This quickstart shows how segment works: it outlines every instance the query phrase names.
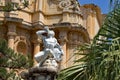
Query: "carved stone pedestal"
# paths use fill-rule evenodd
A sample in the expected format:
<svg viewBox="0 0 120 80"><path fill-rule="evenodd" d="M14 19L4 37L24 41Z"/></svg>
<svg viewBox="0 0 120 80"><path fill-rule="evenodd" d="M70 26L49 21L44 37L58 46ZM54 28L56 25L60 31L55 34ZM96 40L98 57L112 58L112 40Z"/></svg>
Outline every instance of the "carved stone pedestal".
<svg viewBox="0 0 120 80"><path fill-rule="evenodd" d="M57 72L57 70L47 67L35 67L30 69L29 68L28 72L23 72L21 73L21 77L25 80L56 80Z"/></svg>

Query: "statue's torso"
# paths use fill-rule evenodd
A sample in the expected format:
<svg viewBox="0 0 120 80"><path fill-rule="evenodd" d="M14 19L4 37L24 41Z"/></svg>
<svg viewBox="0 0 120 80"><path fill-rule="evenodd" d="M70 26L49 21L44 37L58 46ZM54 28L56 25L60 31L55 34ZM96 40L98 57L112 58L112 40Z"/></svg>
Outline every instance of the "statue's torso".
<svg viewBox="0 0 120 80"><path fill-rule="evenodd" d="M56 43L57 43L55 38L45 38L44 41L44 47L46 48L50 48L51 49L55 47Z"/></svg>

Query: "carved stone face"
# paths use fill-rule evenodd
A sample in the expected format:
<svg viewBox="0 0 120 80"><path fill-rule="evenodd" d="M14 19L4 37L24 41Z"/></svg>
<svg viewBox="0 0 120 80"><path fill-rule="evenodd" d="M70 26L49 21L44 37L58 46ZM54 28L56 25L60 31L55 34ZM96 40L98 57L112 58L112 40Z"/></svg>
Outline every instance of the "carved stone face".
<svg viewBox="0 0 120 80"><path fill-rule="evenodd" d="M57 62L53 59L47 59L43 64L43 66L52 67L57 68L58 66Z"/></svg>
<svg viewBox="0 0 120 80"><path fill-rule="evenodd" d="M43 65L46 66L51 66L52 64L51 65L51 60L49 59L47 59L44 63Z"/></svg>

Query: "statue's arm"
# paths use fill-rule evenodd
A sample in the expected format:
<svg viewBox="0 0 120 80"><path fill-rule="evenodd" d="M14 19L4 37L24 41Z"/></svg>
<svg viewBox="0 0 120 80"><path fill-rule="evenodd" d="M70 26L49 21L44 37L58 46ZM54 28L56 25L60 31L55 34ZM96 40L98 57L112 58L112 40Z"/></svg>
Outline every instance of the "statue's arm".
<svg viewBox="0 0 120 80"><path fill-rule="evenodd" d="M41 31L37 31L36 33L38 36L38 38L43 38L44 37L43 34L47 32L44 30L39 30Z"/></svg>

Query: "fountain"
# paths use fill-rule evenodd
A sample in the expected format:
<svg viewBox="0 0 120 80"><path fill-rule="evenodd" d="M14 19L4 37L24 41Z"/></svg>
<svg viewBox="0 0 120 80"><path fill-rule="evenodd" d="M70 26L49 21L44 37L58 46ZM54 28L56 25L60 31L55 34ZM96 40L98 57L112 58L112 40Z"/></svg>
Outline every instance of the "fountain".
<svg viewBox="0 0 120 80"><path fill-rule="evenodd" d="M62 56L64 53L61 47L57 41L57 40L54 36L55 34L53 30L49 30L49 28L48 27L44 27L44 30L40 30L36 32L37 35L39 39L42 39L44 49L36 54L34 57L37 62L37 64L26 72L23 72L21 73L21 77L25 80L55 80L57 76L57 74L59 70L59 65L62 59Z"/></svg>

